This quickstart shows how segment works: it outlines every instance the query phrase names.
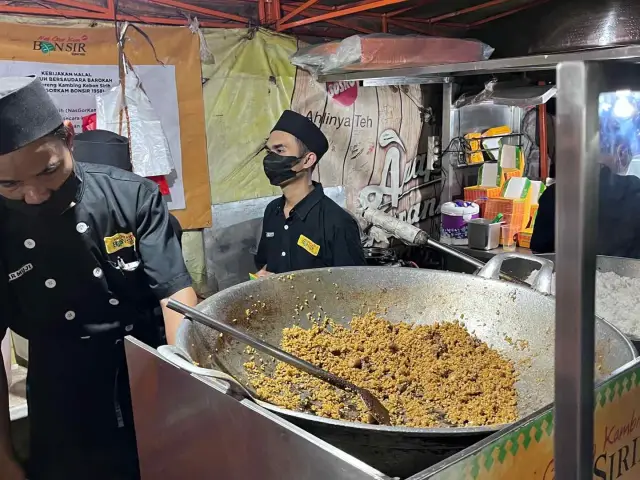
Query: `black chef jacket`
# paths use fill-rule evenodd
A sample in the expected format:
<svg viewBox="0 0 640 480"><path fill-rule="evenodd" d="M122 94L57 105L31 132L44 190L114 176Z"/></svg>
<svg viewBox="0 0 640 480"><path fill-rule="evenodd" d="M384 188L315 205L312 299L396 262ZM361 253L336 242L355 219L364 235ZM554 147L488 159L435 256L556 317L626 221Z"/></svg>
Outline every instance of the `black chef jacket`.
<svg viewBox="0 0 640 480"><path fill-rule="evenodd" d="M169 214L169 221L178 239L180 246L182 246L182 242L183 230L177 218L170 213Z"/></svg>
<svg viewBox="0 0 640 480"><path fill-rule="evenodd" d="M139 478L129 385L123 343L124 336L131 334L154 346L159 342L153 312L161 300L192 284L157 184L115 167L75 163L74 169L80 181L75 205L59 216L28 216L0 205L0 259L8 281L0 292L0 333L8 327L29 340L28 398L31 433L31 447L28 479L35 480L130 480Z"/></svg>
<svg viewBox="0 0 640 480"><path fill-rule="evenodd" d="M614 174L608 167L602 166L600 170L599 203L597 253L601 255L616 256L630 258L640 258L640 216L637 212L637 206L640 202L640 179L634 176L623 176ZM555 231L556 183L546 189L540 198L531 243L531 250L536 253L550 253L555 252Z"/></svg>
<svg viewBox="0 0 640 480"><path fill-rule="evenodd" d="M324 194L322 185L314 182L314 190L291 209L288 219L284 214L285 198L281 197L271 202L265 210L261 237L255 263L259 269L266 265L269 272L278 273L306 269L337 266L362 266L366 264L357 223L352 216Z"/></svg>

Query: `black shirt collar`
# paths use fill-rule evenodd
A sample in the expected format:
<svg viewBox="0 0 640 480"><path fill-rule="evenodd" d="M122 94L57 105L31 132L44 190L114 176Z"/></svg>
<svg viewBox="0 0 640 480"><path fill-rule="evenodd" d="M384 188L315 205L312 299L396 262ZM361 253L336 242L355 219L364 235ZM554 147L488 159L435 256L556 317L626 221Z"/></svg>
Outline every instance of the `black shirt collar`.
<svg viewBox="0 0 640 480"><path fill-rule="evenodd" d="M76 204L80 202L84 193L85 185L85 173L84 169L78 161L77 163L74 159L73 165L74 173L78 180L77 193L76 191L75 202Z"/></svg>
<svg viewBox="0 0 640 480"><path fill-rule="evenodd" d="M292 208L290 214L295 214L303 220L304 220L315 205L324 197L324 193L322 185L316 182L312 182L314 189L305 197ZM277 209L278 213L284 210L285 202L285 198L283 194L278 204Z"/></svg>

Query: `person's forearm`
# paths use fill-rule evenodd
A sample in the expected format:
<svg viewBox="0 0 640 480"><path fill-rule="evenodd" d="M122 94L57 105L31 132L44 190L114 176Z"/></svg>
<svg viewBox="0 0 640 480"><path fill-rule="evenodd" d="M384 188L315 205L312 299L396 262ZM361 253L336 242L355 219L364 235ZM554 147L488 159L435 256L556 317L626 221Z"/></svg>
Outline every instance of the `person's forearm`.
<svg viewBox="0 0 640 480"><path fill-rule="evenodd" d="M167 343L170 345L174 345L176 339L177 331L184 317L185 316L166 307L169 299L165 299L161 301L163 313ZM170 297L172 299L191 307L195 307L198 302L197 295L192 287L188 287L178 292Z"/></svg>

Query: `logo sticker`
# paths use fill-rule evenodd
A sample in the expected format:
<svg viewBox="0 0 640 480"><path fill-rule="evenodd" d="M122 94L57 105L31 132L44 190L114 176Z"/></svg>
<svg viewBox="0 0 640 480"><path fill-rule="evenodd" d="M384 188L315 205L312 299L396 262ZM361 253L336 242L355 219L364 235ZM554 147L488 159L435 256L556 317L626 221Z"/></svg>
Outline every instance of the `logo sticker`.
<svg viewBox="0 0 640 480"><path fill-rule="evenodd" d="M131 233L119 233L110 237L105 237L104 239L106 250L108 254L112 254L121 250L125 248L131 248L135 247L136 241L135 236Z"/></svg>
<svg viewBox="0 0 640 480"><path fill-rule="evenodd" d="M33 264L29 263L23 266L18 270L9 274L9 282L10 282L14 281L33 269Z"/></svg>
<svg viewBox="0 0 640 480"><path fill-rule="evenodd" d="M342 105L346 107L353 105L357 99L358 93L358 83L355 81L340 81L336 82L326 82L326 91L330 98Z"/></svg>
<svg viewBox="0 0 640 480"><path fill-rule="evenodd" d="M40 51L44 56L54 52L66 53L75 56L85 56L87 52L87 46L88 36L84 34L79 36L69 36L65 37L53 36L41 36L34 40L32 48L35 51Z"/></svg>
<svg viewBox="0 0 640 480"><path fill-rule="evenodd" d="M313 256L317 256L321 247L315 243L304 235L300 235L298 240L297 245L301 247L309 253L313 255Z"/></svg>

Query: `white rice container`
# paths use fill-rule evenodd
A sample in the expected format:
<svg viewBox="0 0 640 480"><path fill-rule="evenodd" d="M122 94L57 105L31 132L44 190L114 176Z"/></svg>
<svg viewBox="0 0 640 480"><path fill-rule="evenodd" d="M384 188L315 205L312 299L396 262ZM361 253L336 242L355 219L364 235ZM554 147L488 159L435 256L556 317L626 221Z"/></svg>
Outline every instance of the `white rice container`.
<svg viewBox="0 0 640 480"><path fill-rule="evenodd" d="M447 202L441 208L441 219L440 242L451 245L468 245L468 228L467 223L471 220L479 217L480 208L476 203L470 202L456 201L458 202Z"/></svg>

